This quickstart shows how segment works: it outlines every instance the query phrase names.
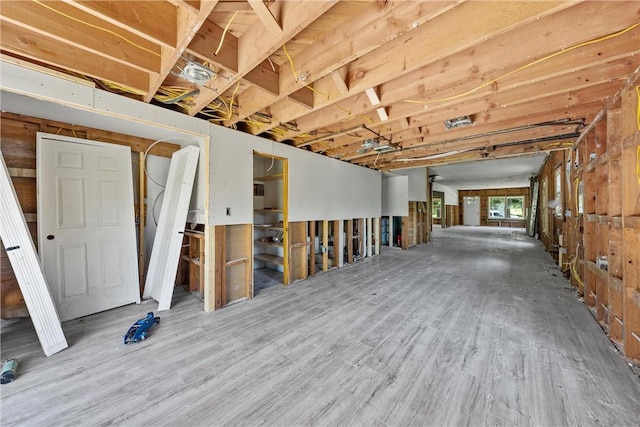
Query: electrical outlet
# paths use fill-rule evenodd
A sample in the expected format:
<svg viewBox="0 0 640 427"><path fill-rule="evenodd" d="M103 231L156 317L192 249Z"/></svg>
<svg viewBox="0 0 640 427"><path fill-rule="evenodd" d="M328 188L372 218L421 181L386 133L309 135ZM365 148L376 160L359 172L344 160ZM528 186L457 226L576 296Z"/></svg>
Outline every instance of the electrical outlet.
<svg viewBox="0 0 640 427"><path fill-rule="evenodd" d="M226 216L231 216L231 207L226 207Z"/></svg>

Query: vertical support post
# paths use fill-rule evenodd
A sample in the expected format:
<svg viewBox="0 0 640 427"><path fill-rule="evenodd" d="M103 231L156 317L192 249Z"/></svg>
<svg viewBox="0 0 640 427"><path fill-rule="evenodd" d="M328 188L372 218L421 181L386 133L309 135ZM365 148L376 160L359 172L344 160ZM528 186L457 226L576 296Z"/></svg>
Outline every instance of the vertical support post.
<svg viewBox="0 0 640 427"><path fill-rule="evenodd" d="M334 222L334 250L335 258L334 262L339 268L344 266L343 242L344 228L344 221L340 220Z"/></svg>
<svg viewBox="0 0 640 427"><path fill-rule="evenodd" d="M381 247L381 219L380 217L376 217L375 219L374 217L374 223L375 245L375 255L380 255Z"/></svg>
<svg viewBox="0 0 640 427"><path fill-rule="evenodd" d="M316 265L315 258L315 245L316 225L316 221L309 221L309 243L308 241L309 247L309 276L315 276L316 268L315 270Z"/></svg>
<svg viewBox="0 0 640 427"><path fill-rule="evenodd" d="M244 251L244 255L247 259L245 266L245 295L249 298L253 298L253 258L252 254L253 248L253 237L252 239L253 228L251 224L249 224L244 226L245 230L244 237L245 244Z"/></svg>
<svg viewBox="0 0 640 427"><path fill-rule="evenodd" d="M354 241L353 228L353 219L348 219L347 222L346 234L347 242L347 263L352 265L354 256L353 239Z"/></svg>
<svg viewBox="0 0 640 427"><path fill-rule="evenodd" d="M367 256L372 256L373 254L372 248L373 242L377 240L378 239L374 237L372 226L372 218L368 218L366 219L367 241L367 246L366 244L367 250Z"/></svg>
<svg viewBox="0 0 640 427"><path fill-rule="evenodd" d="M328 239L329 233L328 235L329 227L329 221L323 219L322 224L322 251L321 249L322 257L322 268L324 272L328 271L328 249L329 237Z"/></svg>

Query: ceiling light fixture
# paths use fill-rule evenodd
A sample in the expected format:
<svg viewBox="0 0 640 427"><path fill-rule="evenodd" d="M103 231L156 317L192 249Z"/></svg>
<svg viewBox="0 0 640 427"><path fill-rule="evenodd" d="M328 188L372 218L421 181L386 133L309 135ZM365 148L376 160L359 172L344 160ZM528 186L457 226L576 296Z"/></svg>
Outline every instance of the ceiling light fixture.
<svg viewBox="0 0 640 427"><path fill-rule="evenodd" d="M458 117L450 119L444 121L444 124L447 130L468 126L474 124L470 116L460 116L462 117Z"/></svg>
<svg viewBox="0 0 640 427"><path fill-rule="evenodd" d="M200 64L191 61L187 61L186 65L182 69L178 76L184 79L201 86L213 77L216 73L212 70Z"/></svg>

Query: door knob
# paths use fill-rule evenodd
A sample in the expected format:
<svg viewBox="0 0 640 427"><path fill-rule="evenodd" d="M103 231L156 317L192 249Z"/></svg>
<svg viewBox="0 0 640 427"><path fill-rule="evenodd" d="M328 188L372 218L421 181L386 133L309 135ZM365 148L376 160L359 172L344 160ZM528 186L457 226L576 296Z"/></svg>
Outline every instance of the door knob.
<svg viewBox="0 0 640 427"><path fill-rule="evenodd" d="M53 235L49 235L45 238L47 238L47 240L52 240L56 237Z"/></svg>

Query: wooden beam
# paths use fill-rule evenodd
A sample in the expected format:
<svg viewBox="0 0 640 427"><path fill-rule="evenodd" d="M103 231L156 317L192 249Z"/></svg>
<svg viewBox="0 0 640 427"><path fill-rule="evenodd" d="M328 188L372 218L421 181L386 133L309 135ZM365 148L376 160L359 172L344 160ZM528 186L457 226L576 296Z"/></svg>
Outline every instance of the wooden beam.
<svg viewBox="0 0 640 427"><path fill-rule="evenodd" d="M537 81L530 85L517 85L512 89L507 89L490 97L480 95L472 96L465 104L453 104L431 110L412 117L412 128L428 125L425 129L428 134L422 143L448 140L459 134L470 134L479 133L474 128L482 125L504 121L507 116L515 120L532 122L525 119L532 113L531 102L545 106L546 112L556 110L565 109L556 119L567 117L571 107L581 109L582 105L605 99L618 84L615 79L630 72L632 63L625 59L619 61L619 66L607 67L597 66L581 74L585 82L581 85L574 85L575 75L569 74L548 80ZM473 116L476 123L474 127L456 129L448 131L444 129L443 121L457 114L462 114L476 112ZM404 131L391 126L389 131L379 131L383 135L393 134L395 142L401 143L404 148L411 146L404 139L416 138L409 130ZM543 93L535 89L543 84L547 92ZM343 141L337 140L330 145L332 149ZM503 123L502 127L509 127L508 123ZM337 151L330 151L332 155Z"/></svg>
<svg viewBox="0 0 640 427"><path fill-rule="evenodd" d="M48 2L12 1L4 3L0 12L2 19L29 30L94 54L107 56L119 62L145 71L160 72L160 46L88 13L62 2Z"/></svg>
<svg viewBox="0 0 640 427"><path fill-rule="evenodd" d="M346 83L347 77L346 73L347 73L346 67L342 67L339 69L335 70L330 73L330 75L334 82L337 89L341 94L345 95L349 93L349 89Z"/></svg>
<svg viewBox="0 0 640 427"><path fill-rule="evenodd" d="M559 50L559 40L563 48L602 36L632 23L636 7L629 2L602 3L586 2L566 9L571 3L566 3L555 7L549 2L547 12L537 15L530 9L525 13L529 18L516 14L523 20L509 25L502 21L503 29L496 28L492 37L479 26L475 28L474 43L458 44L455 49L446 48L450 41L428 50L430 56L412 71L404 68L405 60L413 62L419 60L406 55L401 62L397 57L397 51L409 52L407 45L393 51L384 46L385 56L378 50L349 64L350 76L360 70L363 75L362 81L350 79L349 83L350 95L385 82L381 98L383 103L388 104L415 97L416 93L426 95L426 88L438 88L461 80L474 88L482 83L481 76L490 80L531 61ZM300 112L284 104L276 104L270 110L275 122L297 120L300 124L301 133L320 128L316 123L309 123L296 115ZM464 3L447 14L435 19L432 27L442 32L440 25L446 24L446 19L461 18L472 11L466 8L485 7L480 2ZM316 99L317 109L345 100L349 96L337 95L328 100ZM511 45L520 46L516 54L496 59L497 52ZM341 102L341 106L355 114L363 114L362 104ZM554 37L539 38L539 34L549 29L553 29ZM581 24L586 20L593 20L594 15L599 17L587 28ZM287 133L283 138L289 139L300 133ZM377 64L388 62L392 68L381 67ZM534 67L526 70L544 70L547 64L541 67ZM398 64L403 64L402 68L393 73L393 68ZM440 39L444 34L432 35L434 41ZM389 74L399 76L387 83ZM459 87L454 93L449 92L448 96L463 92ZM421 42L421 38L414 34L414 42ZM326 111L336 116L336 108ZM485 69L490 75L478 76ZM402 88L403 92L392 90L395 86ZM562 8L566 10L546 16ZM387 98L387 93L393 94L393 98ZM522 77L519 72L514 79ZM325 115L317 112L316 117ZM608 45L604 41L601 46ZM612 29L612 22L616 23Z"/></svg>
<svg viewBox="0 0 640 427"><path fill-rule="evenodd" d="M197 14L192 13L190 10L178 9L177 17L175 26L177 27L177 38L175 48L163 47L161 69L159 75L152 75L151 78L149 94L145 98L145 102L150 102L158 89L162 84L184 52L200 28L207 19L219 0L202 0ZM202 89L200 93L205 92Z"/></svg>
<svg viewBox="0 0 640 427"><path fill-rule="evenodd" d="M233 34L227 33L222 40L223 29L209 20L206 20L190 42L186 50L187 53L197 57L204 63L213 63L224 70L230 73L235 73L238 69L238 40ZM217 55L215 55L216 48L220 45L220 40L224 41Z"/></svg>
<svg viewBox="0 0 640 427"><path fill-rule="evenodd" d="M215 79L210 85L212 91L201 91L195 101L195 105L189 110L189 114L194 115L216 98L235 85L237 81L269 57L272 52L279 48L334 5L337 0L318 2L275 2L271 9L271 13L281 17L283 31L275 37L264 27L254 25L248 28L238 40L238 71L230 75Z"/></svg>
<svg viewBox="0 0 640 427"><path fill-rule="evenodd" d="M345 25L329 33L321 40L294 56L291 62L299 71L294 72L291 67L282 67L281 71L280 88L281 98L288 96L348 63L409 32L414 28L445 12L455 5L456 1L436 2L401 2L373 2ZM274 102L270 99L256 97L249 93L239 95L239 103L244 105L243 114L249 115L265 108ZM296 75L306 75L305 79L296 79ZM240 115L238 120L247 116Z"/></svg>
<svg viewBox="0 0 640 427"><path fill-rule="evenodd" d="M163 1L133 1L69 0L62 0L73 6L101 18L125 30L134 32L142 37L165 46L175 48L178 44L178 31L176 24L178 17L178 8L170 3Z"/></svg>
<svg viewBox="0 0 640 427"><path fill-rule="evenodd" d="M532 6L522 10L521 3L512 3L505 9L496 3L464 2L448 12L436 17L426 25L422 25L373 51L349 63L347 67L349 94L340 94L322 102L318 99L318 106L328 105L344 100L350 95L362 92L368 88L377 86L388 81L390 76L401 76L415 71L426 64L429 64L458 52L477 45L500 34L521 26L562 7L567 7L567 3L558 6L559 2L537 2ZM486 14L501 18L481 23L474 17ZM289 115L286 110L282 111L272 107L272 113L278 120ZM466 25L462 33L456 30L460 23L468 20L474 25ZM424 49L424 40L429 40L429 49ZM386 64L382 68L379 64ZM492 12L493 7L496 11Z"/></svg>
<svg viewBox="0 0 640 427"><path fill-rule="evenodd" d="M299 90L295 92L290 93L288 96L289 99L300 104L307 108L312 109L314 105L314 92L307 87L304 87Z"/></svg>
<svg viewBox="0 0 640 427"><path fill-rule="evenodd" d="M69 44L62 44L57 40L36 32L16 25L3 19L0 23L0 31L2 35L2 49L7 51L58 67L94 77L98 79L110 81L132 89L146 93L150 90L148 73L124 64L114 64L111 60Z"/></svg>
<svg viewBox="0 0 640 427"><path fill-rule="evenodd" d="M253 88L253 87L246 89L253 91L255 96L260 96L274 99L279 93L279 67L274 63L275 72L271 67L263 62L263 63L250 71L242 78L257 87ZM242 105L239 105L239 109L242 110Z"/></svg>
<svg viewBox="0 0 640 427"><path fill-rule="evenodd" d="M267 6L262 0L246 0L249 4L267 30L272 34L277 36L282 33L282 29L280 25Z"/></svg>
<svg viewBox="0 0 640 427"><path fill-rule="evenodd" d="M434 75L437 66L429 67L431 72L421 71L420 76L414 75L415 87L407 78L396 79L385 85L385 91L381 94L384 103L397 102L390 109L391 120L409 117L424 115L425 109L423 104L406 102L407 99L415 99L409 93L419 93L418 86L430 84L436 87L421 99L428 104L430 99L444 99L444 101L430 103L426 111L431 113L447 108L452 111L449 116L441 120L466 114L478 115L478 111L483 111L492 106L496 108L503 105L547 95L565 88L581 89L608 80L626 75L635 68L634 61L630 59L629 52L639 51L636 41L639 29L618 41L622 44L616 49L614 41L573 51L543 67L535 67L526 69L500 80L497 91L492 87L487 87L461 97L454 96L477 87L480 81L489 81L496 77L525 66L531 61L526 58L516 58L512 55L508 59L516 61L507 65L494 62L491 69L479 76L473 76L461 81L453 81L450 76ZM301 132L305 130L321 129L334 122L370 112L373 108L367 106L365 99L362 95L357 95L340 104L344 110L329 106L317 111L317 114L302 117L297 120ZM602 49L606 49L613 56L603 59L601 55ZM486 107L470 104L481 99L485 100ZM376 116L374 124L382 123ZM295 136L295 133L288 133L288 137ZM512 98L503 98L510 94Z"/></svg>
<svg viewBox="0 0 640 427"><path fill-rule="evenodd" d="M605 117L607 112L611 109L614 108L620 99L623 93L633 87L640 78L640 65L629 76L624 83L608 100L606 104L591 122L584 128L575 144L576 146L582 143L586 137L594 128L598 123L601 120Z"/></svg>

